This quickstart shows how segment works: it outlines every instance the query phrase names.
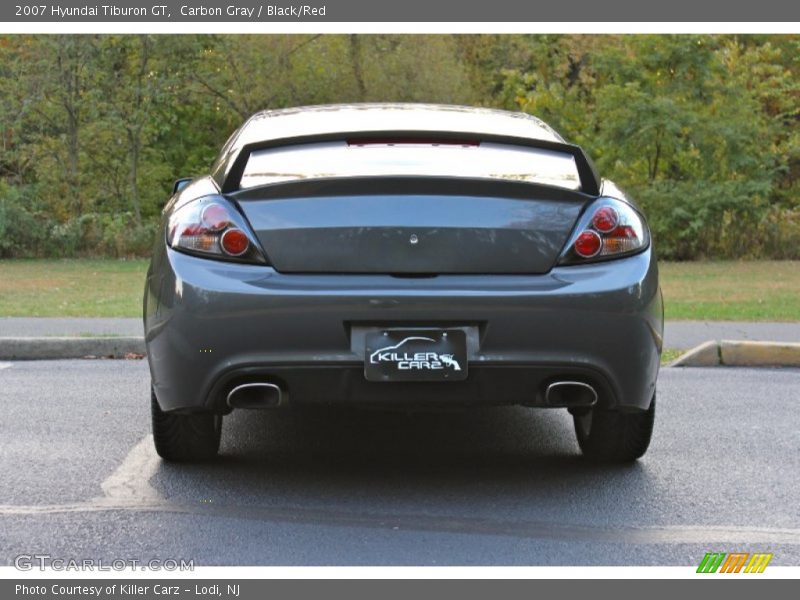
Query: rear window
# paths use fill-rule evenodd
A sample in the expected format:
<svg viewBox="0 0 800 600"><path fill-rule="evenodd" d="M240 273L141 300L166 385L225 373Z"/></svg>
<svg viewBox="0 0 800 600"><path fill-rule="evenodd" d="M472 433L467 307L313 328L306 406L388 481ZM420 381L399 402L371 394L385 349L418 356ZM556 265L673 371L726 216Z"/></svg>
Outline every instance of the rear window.
<svg viewBox="0 0 800 600"><path fill-rule="evenodd" d="M561 187L572 190L580 190L580 180L574 157L569 154L542 149L496 143L408 141L397 142L376 140L352 142L342 141L294 145L258 150L251 153L241 179L240 188L245 189L275 183L297 180L321 178L367 176L399 176L408 175L466 177L522 181Z"/></svg>

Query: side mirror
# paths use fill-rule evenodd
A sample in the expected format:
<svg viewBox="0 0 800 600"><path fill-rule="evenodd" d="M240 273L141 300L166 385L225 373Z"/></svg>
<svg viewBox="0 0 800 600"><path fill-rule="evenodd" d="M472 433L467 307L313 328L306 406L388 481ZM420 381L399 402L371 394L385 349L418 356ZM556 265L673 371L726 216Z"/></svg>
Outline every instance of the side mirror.
<svg viewBox="0 0 800 600"><path fill-rule="evenodd" d="M182 178L178 179L174 182L173 189L173 194L180 192L183 189L190 183L194 180L190 177L188 178Z"/></svg>

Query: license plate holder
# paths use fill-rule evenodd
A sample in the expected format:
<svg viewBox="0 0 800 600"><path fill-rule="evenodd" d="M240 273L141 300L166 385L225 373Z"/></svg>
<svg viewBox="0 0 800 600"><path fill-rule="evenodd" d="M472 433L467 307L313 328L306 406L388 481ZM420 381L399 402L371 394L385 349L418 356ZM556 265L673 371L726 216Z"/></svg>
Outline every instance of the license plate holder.
<svg viewBox="0 0 800 600"><path fill-rule="evenodd" d="M364 376L369 381L393 382L402 381L442 382L465 380L468 374L466 333L460 329L384 329L366 333L366 340Z"/></svg>

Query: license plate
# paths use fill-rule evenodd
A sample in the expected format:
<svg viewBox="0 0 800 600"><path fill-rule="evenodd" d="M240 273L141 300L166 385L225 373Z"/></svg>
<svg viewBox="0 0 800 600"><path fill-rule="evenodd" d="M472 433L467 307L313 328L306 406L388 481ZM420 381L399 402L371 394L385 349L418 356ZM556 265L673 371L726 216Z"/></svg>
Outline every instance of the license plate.
<svg viewBox="0 0 800 600"><path fill-rule="evenodd" d="M467 358L466 335L463 330L426 330L390 329L371 332L366 334L365 376L368 381L455 381L467 379Z"/></svg>

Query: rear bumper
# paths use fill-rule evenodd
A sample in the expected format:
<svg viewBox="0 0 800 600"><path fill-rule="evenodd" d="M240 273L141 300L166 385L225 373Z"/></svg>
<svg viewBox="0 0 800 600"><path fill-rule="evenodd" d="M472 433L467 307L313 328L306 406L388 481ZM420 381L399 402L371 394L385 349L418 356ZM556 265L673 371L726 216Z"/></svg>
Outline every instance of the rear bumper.
<svg viewBox="0 0 800 600"><path fill-rule="evenodd" d="M544 405L542 387L557 377L583 380L597 387L603 405L633 410L647 408L655 388L663 328L663 309L656 265L650 250L625 259L591 265L556 268L543 275L452 275L429 278L401 278L379 275L286 275L267 267L208 261L161 248L157 251L146 282L144 316L148 359L157 397L164 410L223 410L229 389L244 381L272 381L288 392L289 403L375 404L393 406L517 404ZM469 377L463 382L431 383L395 383L367 382L363 375L363 349L355 332L370 326L473 326L478 334L469 349Z"/></svg>

